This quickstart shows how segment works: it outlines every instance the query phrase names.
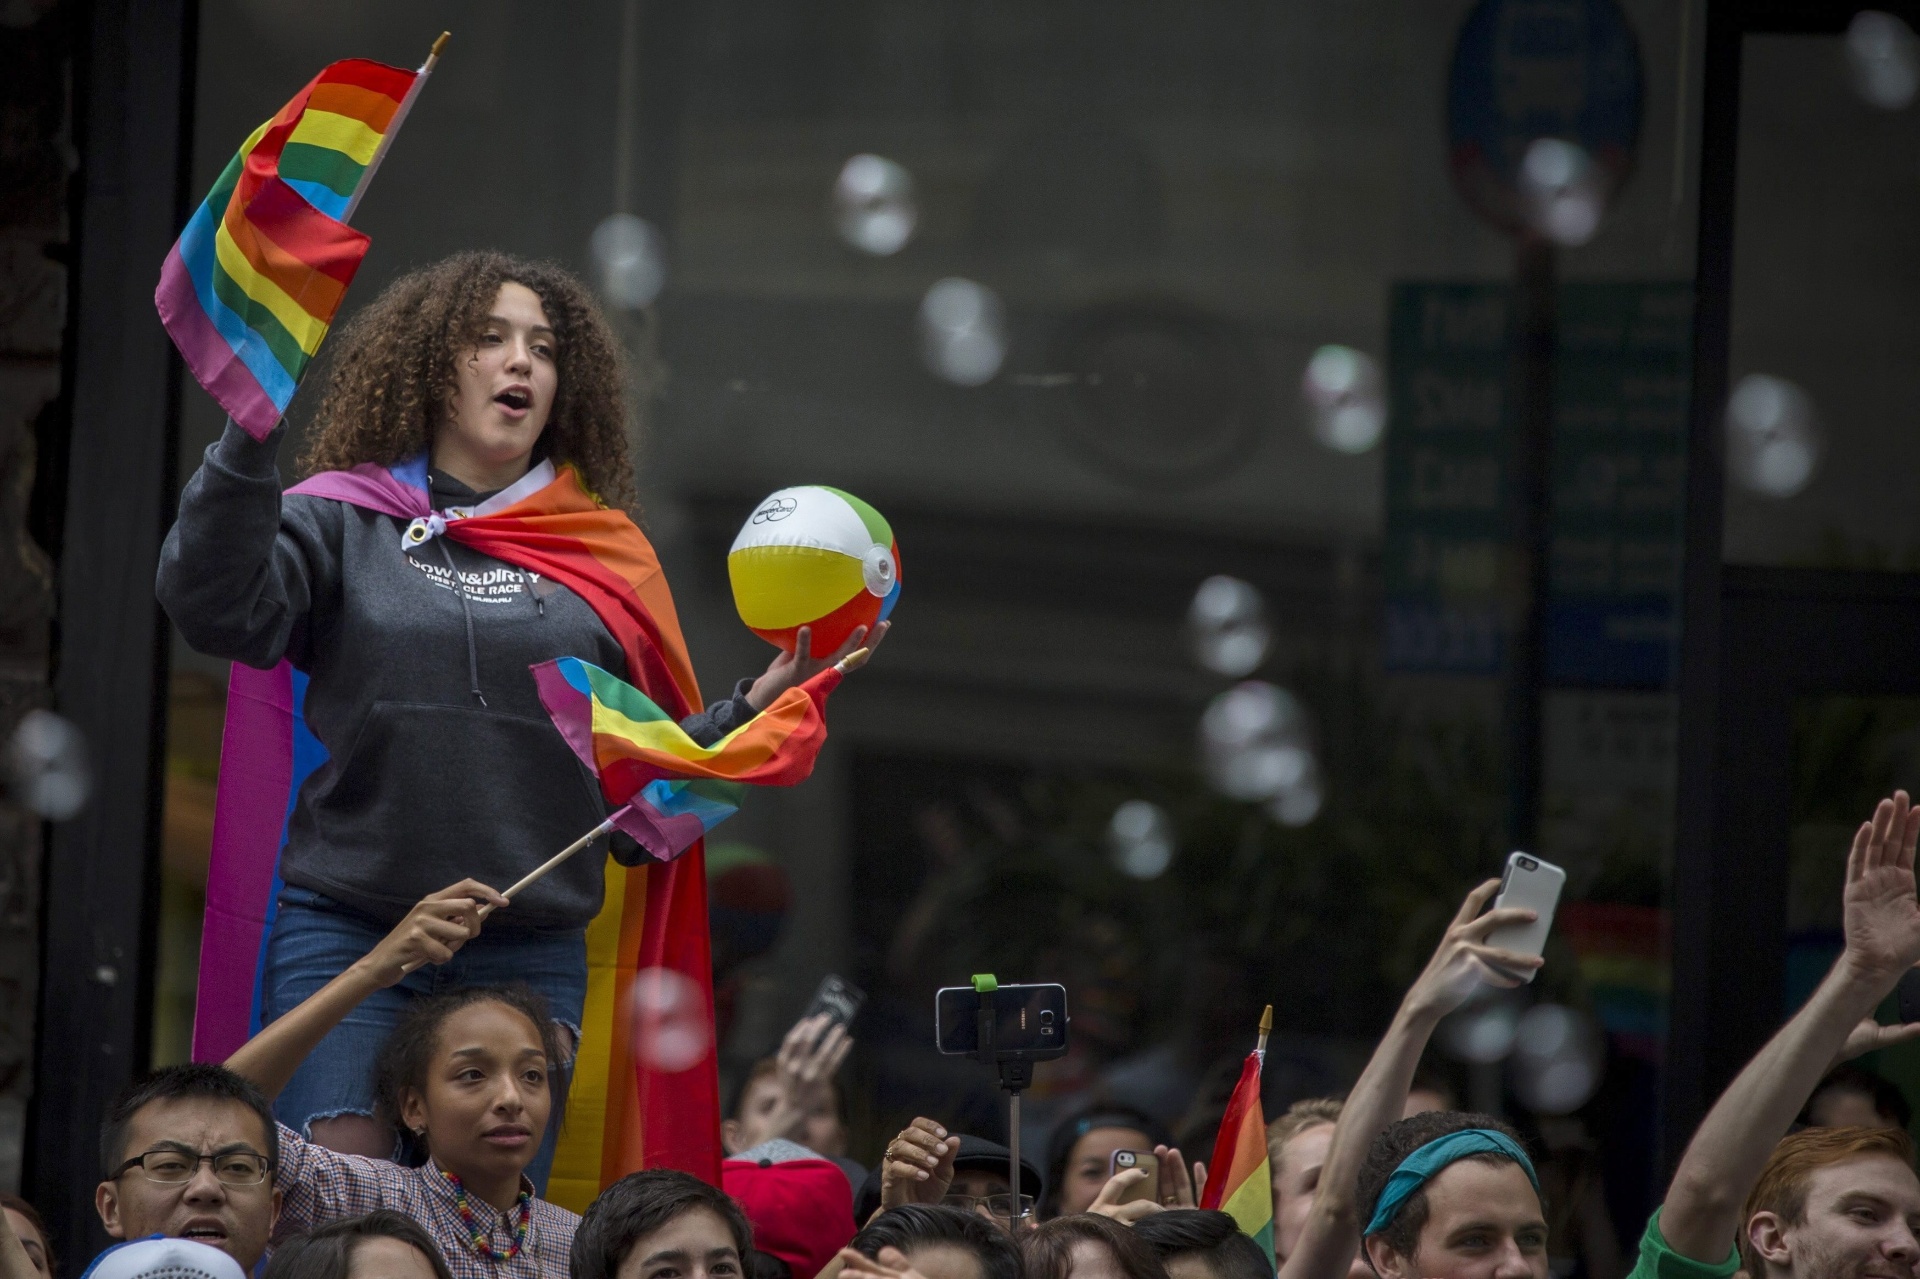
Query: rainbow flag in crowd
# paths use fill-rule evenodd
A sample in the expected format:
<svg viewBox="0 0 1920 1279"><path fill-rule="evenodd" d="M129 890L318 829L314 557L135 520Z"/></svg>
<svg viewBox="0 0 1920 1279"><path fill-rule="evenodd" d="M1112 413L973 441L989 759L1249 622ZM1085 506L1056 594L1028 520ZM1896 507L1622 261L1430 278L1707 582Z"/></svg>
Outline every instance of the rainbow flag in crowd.
<svg viewBox="0 0 1920 1279"><path fill-rule="evenodd" d="M635 1059L639 974L662 968L684 976L704 996L706 1024L712 1026L712 982L704 857L697 839L678 859L628 868L608 863L603 909L587 930L588 991L569 1104L546 1197L581 1212L607 1183L640 1168L675 1167L720 1185L718 1061L710 1031L702 1058L678 1070ZM278 859L300 784L328 758L325 747L308 731L300 710L307 677L284 662L268 672L232 664L201 955L193 1054L196 1061L223 1061L260 1027L260 974L279 890ZM683 715L702 704L671 596L651 544L624 513L605 508L585 489L574 470L544 462L519 483L476 507L469 517L444 521L444 535L492 557L558 581L586 600L624 649L629 671L670 714ZM430 516L425 455L386 468L369 464L314 476L293 488L409 521ZM789 689L788 700L811 701L811 694ZM529 849L530 870L546 853Z"/></svg>
<svg viewBox="0 0 1920 1279"><path fill-rule="evenodd" d="M1590 1005L1605 1031L1623 1054L1654 1063L1661 1061L1665 1038L1670 976L1668 956L1669 919L1666 912L1657 908L1607 903L1578 902L1561 905L1554 925L1575 955Z"/></svg>
<svg viewBox="0 0 1920 1279"><path fill-rule="evenodd" d="M234 420L256 438L263 438L278 423L328 329L371 241L346 222L433 65L444 35L425 65L415 73L358 58L332 63L245 141L192 217L164 263L154 299L163 324L193 375Z"/></svg>
<svg viewBox="0 0 1920 1279"><path fill-rule="evenodd" d="M1264 1116L1261 1101L1261 1076L1265 1051L1259 1049L1248 1055L1222 1121L1211 1158L1201 1208L1223 1210L1235 1219L1242 1232L1254 1239L1272 1264L1274 1260L1274 1204Z"/></svg>

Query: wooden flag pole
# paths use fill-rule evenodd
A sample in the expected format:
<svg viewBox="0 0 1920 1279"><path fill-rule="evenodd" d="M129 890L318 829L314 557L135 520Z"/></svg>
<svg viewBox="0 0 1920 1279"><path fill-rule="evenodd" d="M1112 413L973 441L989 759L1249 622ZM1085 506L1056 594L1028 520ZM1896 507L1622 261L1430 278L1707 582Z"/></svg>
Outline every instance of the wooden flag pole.
<svg viewBox="0 0 1920 1279"><path fill-rule="evenodd" d="M1259 1024L1259 1030L1257 1044L1255 1051L1264 1065L1264 1057L1273 1023L1273 1009L1269 1003L1265 1008Z"/></svg>
<svg viewBox="0 0 1920 1279"><path fill-rule="evenodd" d="M502 895L510 900L592 843L597 838L615 829L615 820L610 817L504 891ZM481 917L485 917L493 908L490 903L481 906Z"/></svg>
<svg viewBox="0 0 1920 1279"><path fill-rule="evenodd" d="M426 82L450 39L450 32L443 30L431 46L429 56L420 68L385 130L340 219L344 223L350 223L360 201L410 110L419 92Z"/></svg>

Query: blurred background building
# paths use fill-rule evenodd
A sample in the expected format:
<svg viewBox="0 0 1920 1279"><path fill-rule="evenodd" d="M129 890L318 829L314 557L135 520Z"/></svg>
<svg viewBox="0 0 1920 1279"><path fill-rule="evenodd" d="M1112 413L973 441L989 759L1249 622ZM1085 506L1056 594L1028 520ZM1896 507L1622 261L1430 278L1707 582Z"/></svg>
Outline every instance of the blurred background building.
<svg viewBox="0 0 1920 1279"><path fill-rule="evenodd" d="M152 563L178 490L223 419L175 362L149 303L160 257L238 143L326 61L354 55L414 66L442 27L454 38L355 220L374 240L349 308L410 267L477 245L557 260L597 282L630 347L642 501L709 691L760 668L771 653L734 616L722 559L738 525L770 489L817 481L860 493L894 522L905 571L896 635L834 702L833 739L805 787L757 795L710 850L725 1072L767 1053L828 972L870 992L848 1078L856 1156L869 1159L916 1112L993 1131L993 1081L932 1051L932 990L979 972L1068 985L1076 1052L1039 1073L1038 1121L1094 1094L1136 1101L1204 1146L1263 1002L1278 1010L1267 1109L1346 1087L1459 897L1519 844L1567 867L1570 890L1537 988L1458 1014L1433 1065L1464 1100L1507 1112L1602 1180L1625 1240L1705 1103L1835 953L1845 832L1877 793L1920 780L1920 690L1904 640L1920 613L1916 338L1920 340L1920 115L1913 11L1692 0L1215 0L1190 6L1083 0L581 0L580 4L12 0L1 5L0 276L0 727L16 745L0 840L0 1186L22 1179L70 1232L86 1221L97 1110L132 1072L187 1056L227 671L175 639L151 600ZM76 776L66 725L84 739L92 801L67 804ZM1891 1051L1877 1068L1920 1085L1920 1052Z"/></svg>

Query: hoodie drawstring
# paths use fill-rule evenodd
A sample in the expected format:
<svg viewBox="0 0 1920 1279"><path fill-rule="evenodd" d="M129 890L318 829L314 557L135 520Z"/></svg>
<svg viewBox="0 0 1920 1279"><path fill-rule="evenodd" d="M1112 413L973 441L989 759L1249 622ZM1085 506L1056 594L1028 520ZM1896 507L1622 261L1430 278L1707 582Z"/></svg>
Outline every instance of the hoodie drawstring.
<svg viewBox="0 0 1920 1279"><path fill-rule="evenodd" d="M478 676L476 644L470 602L458 569L452 557L445 538L436 538L437 542L453 578L453 585L461 601L465 625L470 677L470 691L482 707L486 707L487 703L481 690Z"/></svg>

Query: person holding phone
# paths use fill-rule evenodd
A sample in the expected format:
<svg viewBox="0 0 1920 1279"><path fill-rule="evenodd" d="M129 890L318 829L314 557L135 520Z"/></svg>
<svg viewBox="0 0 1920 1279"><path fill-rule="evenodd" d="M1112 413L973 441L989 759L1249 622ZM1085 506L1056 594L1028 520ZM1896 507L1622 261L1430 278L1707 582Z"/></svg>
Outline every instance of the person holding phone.
<svg viewBox="0 0 1920 1279"><path fill-rule="evenodd" d="M1279 1272L1279 1279L1335 1279L1372 1274L1367 1259L1359 1254L1366 1208L1358 1194L1359 1179L1378 1138L1393 1127L1427 1120L1400 1120L1421 1056L1441 1018L1465 1002L1481 983L1511 988L1531 979L1543 959L1487 944L1494 930L1533 922L1537 912L1522 908L1486 909L1501 883L1490 879L1467 894L1422 972L1406 993L1390 1025L1340 1111L1306 1222ZM1534 1195L1530 1210L1539 1215L1538 1197ZM1544 1226L1541 1222L1541 1255L1544 1259Z"/></svg>
<svg viewBox="0 0 1920 1279"><path fill-rule="evenodd" d="M1055 1129L1050 1140L1046 1190L1038 1210L1041 1220L1093 1211L1127 1222L1167 1207L1196 1207L1199 1188L1194 1174L1204 1177L1204 1166L1196 1165L1192 1174L1162 1126L1148 1114L1123 1104L1096 1104L1067 1117ZM1156 1181L1156 1177L1139 1167L1115 1169L1114 1154L1124 1150L1149 1153L1157 1158L1157 1184L1152 1195L1139 1196L1138 1187Z"/></svg>
<svg viewBox="0 0 1920 1279"><path fill-rule="evenodd" d="M723 1145L730 1156L775 1139L792 1141L826 1157L836 1159L845 1155L846 1135L842 1099L835 1076L853 1045L846 1026L825 1012L801 1019L787 1033L777 1054L754 1063L722 1124Z"/></svg>

